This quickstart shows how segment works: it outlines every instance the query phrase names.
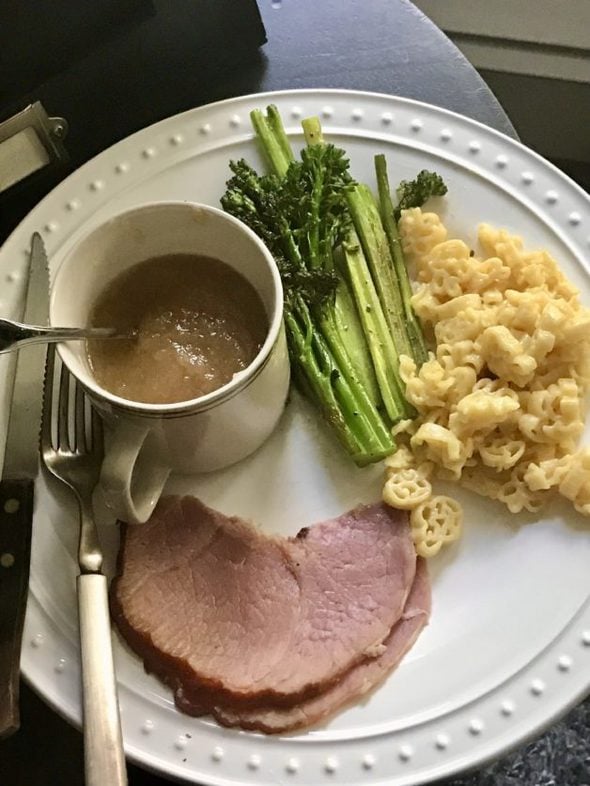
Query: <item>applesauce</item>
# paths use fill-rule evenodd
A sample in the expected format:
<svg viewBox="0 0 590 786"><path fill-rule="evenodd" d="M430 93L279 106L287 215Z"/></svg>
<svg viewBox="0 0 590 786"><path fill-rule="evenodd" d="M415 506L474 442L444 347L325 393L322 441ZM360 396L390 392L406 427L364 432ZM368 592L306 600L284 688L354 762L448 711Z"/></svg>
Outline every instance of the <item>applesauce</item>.
<svg viewBox="0 0 590 786"><path fill-rule="evenodd" d="M177 403L200 397L221 387L252 362L263 344L268 330L268 320L262 301L254 288L244 277L220 260L199 255L175 254L146 260L118 275L97 297L90 314L90 325L116 328L120 333L134 335L129 339L89 340L86 345L88 361L98 384L113 394L132 401L157 404Z"/></svg>

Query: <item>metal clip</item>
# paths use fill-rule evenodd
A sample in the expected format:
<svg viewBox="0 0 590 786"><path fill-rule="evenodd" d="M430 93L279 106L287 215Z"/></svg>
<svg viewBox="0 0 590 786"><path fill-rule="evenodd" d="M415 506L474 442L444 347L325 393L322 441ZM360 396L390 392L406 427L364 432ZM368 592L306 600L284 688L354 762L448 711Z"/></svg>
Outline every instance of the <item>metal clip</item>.
<svg viewBox="0 0 590 786"><path fill-rule="evenodd" d="M68 131L67 120L59 117L49 117L41 102L35 102L17 114L0 123L0 193L41 169L62 164L68 160L69 156L63 143Z"/></svg>

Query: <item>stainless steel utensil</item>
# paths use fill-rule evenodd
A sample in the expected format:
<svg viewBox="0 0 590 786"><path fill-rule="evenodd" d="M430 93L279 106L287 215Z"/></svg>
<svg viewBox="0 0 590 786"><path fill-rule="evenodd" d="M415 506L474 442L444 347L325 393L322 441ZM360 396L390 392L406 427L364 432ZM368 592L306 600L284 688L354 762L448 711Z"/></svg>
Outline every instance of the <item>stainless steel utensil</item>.
<svg viewBox="0 0 590 786"><path fill-rule="evenodd" d="M46 327L38 325L25 324L6 319L0 317L0 354L34 344L86 339L133 338L132 334L122 334L115 329L107 328L97 328L87 327L83 328L71 327Z"/></svg>
<svg viewBox="0 0 590 786"><path fill-rule="evenodd" d="M98 481L103 454L102 426L99 417L89 405L80 386L63 365L55 389L56 365L55 347L51 345L48 350L44 392L41 446L43 461L48 470L72 490L79 504L80 532L78 555L80 574L77 578L83 693L85 769L87 786L125 786L127 782L114 669L106 577L102 573L103 556L92 509L92 493ZM53 425L56 435L53 439Z"/></svg>
<svg viewBox="0 0 590 786"><path fill-rule="evenodd" d="M20 727L18 704L21 641L27 598L32 520L34 484L39 462L38 445L41 414L43 368L46 350L44 346L37 346L17 355L11 400L3 468L0 484L0 737L8 736ZM23 319L40 324L49 320L49 279L46 255L41 237L36 232L32 239Z"/></svg>

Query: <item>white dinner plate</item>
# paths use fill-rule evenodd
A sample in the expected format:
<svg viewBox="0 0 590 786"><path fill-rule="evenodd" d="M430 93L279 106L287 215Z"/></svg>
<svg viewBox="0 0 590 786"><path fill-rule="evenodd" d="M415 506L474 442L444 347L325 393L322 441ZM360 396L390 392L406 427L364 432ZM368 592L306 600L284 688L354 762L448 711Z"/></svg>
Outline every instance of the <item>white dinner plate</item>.
<svg viewBox="0 0 590 786"><path fill-rule="evenodd" d="M176 711L169 690L144 672L141 663L118 639L115 651L126 753L133 761L167 775L199 784L222 785L419 784L478 765L537 733L585 695L590 687L590 525L566 506L552 508L537 521L509 514L501 505L456 490L465 508L465 536L432 562L433 608L431 623L396 672L374 694L321 727L291 735L273 737L222 728L209 719L193 719ZM9 238L0 253L1 313L16 318L22 305L22 271L33 230L43 232L53 272L74 241L96 223L129 206L160 199L187 199L217 205L229 174L228 160L242 156L260 166L248 118L251 108L277 103L294 144L301 145L300 118L318 113L329 140L347 149L356 178L373 184L373 154L387 153L392 184L427 167L442 174L450 188L442 213L452 233L474 239L476 224L484 220L523 234L528 245L548 247L590 306L590 201L583 191L547 162L518 143L478 123L431 106L388 96L344 91L303 90L244 97L196 109L158 123L116 144L75 172L38 205ZM257 520L266 531L285 534L379 496L381 468L357 469L347 460L303 401L293 396L277 431L253 457L230 469L213 475L171 480L170 490L193 493L220 510ZM81 723L75 592L77 523L72 502L64 491L39 479L37 487L29 599L22 653L23 674L47 702L72 722ZM0 366L0 434L5 431L8 379ZM106 527L102 532L112 573L117 543L117 529Z"/></svg>

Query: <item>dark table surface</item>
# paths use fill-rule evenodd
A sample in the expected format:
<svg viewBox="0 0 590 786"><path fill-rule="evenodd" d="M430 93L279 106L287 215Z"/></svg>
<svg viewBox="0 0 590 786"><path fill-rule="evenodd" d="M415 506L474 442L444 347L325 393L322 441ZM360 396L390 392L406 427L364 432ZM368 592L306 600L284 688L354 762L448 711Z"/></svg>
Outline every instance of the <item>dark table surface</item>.
<svg viewBox="0 0 590 786"><path fill-rule="evenodd" d="M309 87L349 88L401 95L436 104L474 118L512 136L516 135L511 123L485 83L449 40L407 0L258 0L268 42L258 51L255 38L262 33L255 23L240 21L231 0L135 0L127 18L114 30L97 29L96 46L87 40L76 48L69 40L68 59L48 57L26 73L25 91L4 101L0 82L0 118L20 109L30 100L42 100L50 114L64 115L71 125L67 146L71 155L70 169L75 168L103 149L132 132L162 118L214 100L261 91ZM22 685L22 730L0 745L0 786L81 786L83 782L83 754L80 734L57 716L26 685ZM449 786L590 786L590 701L585 702L538 739L501 760L467 776L447 782ZM32 182L10 194L0 202L0 241L4 238L56 181ZM158 786L166 781L130 764L128 781L135 786ZM209 22L228 45L221 47L206 31Z"/></svg>

